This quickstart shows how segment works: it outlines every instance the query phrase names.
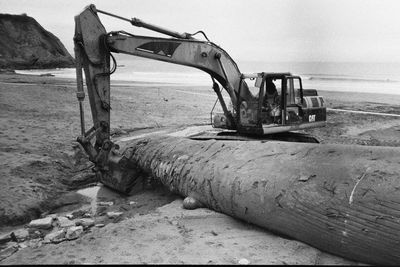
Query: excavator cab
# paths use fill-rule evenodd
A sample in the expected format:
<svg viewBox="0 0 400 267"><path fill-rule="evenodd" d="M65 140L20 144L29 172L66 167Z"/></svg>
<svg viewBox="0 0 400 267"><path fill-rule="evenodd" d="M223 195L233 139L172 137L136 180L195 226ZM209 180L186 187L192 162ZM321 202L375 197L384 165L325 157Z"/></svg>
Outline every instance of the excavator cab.
<svg viewBox="0 0 400 267"><path fill-rule="evenodd" d="M303 90L300 76L294 76L289 73L264 73L242 74L241 86L247 80L246 84L251 84L254 80L254 87L251 91L254 96L254 100L245 100L240 97L240 86L238 95L236 120L237 124L238 132L243 133L256 134L272 134L325 126L326 122L326 109L323 97L318 95L315 89Z"/></svg>

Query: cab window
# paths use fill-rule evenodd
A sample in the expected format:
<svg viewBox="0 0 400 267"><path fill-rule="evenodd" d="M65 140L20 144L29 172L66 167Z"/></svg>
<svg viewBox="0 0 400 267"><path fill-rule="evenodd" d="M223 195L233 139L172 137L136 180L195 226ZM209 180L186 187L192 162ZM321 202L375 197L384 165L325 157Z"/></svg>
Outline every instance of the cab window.
<svg viewBox="0 0 400 267"><path fill-rule="evenodd" d="M273 82L274 83L277 90L278 95L281 95L282 89L282 79L274 79Z"/></svg>
<svg viewBox="0 0 400 267"><path fill-rule="evenodd" d="M247 79L246 82L247 85L249 90L254 97L257 98L258 98L260 88L259 87L259 79Z"/></svg>
<svg viewBox="0 0 400 267"><path fill-rule="evenodd" d="M287 79L287 105L300 104L301 104L301 99L300 90L301 88L300 79L296 77L292 77Z"/></svg>

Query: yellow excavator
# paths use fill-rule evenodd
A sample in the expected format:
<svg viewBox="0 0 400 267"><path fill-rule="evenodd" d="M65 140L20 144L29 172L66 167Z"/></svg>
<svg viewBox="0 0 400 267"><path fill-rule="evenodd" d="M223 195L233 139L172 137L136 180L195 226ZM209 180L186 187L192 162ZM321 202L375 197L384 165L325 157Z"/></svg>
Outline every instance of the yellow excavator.
<svg viewBox="0 0 400 267"><path fill-rule="evenodd" d="M269 73L263 72L251 74L241 74L237 65L227 52L209 40L203 30L193 34L176 32L148 23L136 18L128 19L98 9L93 5L88 5L75 19L74 45L76 62L77 94L80 108L81 132L78 141L95 164L95 170L101 182L125 193L126 188L118 183L119 178L125 175L131 175L126 159L118 153L118 146L110 140L110 76L116 69L117 63L112 53L120 53L167 62L196 68L210 74L212 85L224 113L216 113L212 119L213 128L221 128L221 137L225 133L238 136L273 138L282 140L318 142L314 139L293 131L325 126L326 122L326 109L323 97L318 95L317 91L313 89L303 90L301 77L286 73ZM99 19L99 13L127 21L134 26L141 27L170 36L172 38L162 38L136 35L123 31L107 32ZM85 74L87 88L94 126L87 131L85 127L83 103L85 97L82 68ZM227 92L230 98L231 111L225 102L220 86ZM205 40L200 40L193 37L198 34L202 34ZM255 85L248 87L248 82Z"/></svg>

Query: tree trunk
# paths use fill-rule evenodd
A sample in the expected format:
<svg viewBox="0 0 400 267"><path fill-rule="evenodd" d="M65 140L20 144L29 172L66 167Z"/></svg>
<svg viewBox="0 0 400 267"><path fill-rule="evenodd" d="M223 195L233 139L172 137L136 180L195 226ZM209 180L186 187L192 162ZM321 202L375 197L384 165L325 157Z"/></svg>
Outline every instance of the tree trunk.
<svg viewBox="0 0 400 267"><path fill-rule="evenodd" d="M159 180L172 191L176 192L183 196L192 196L211 209L221 212L304 242L322 250L354 260L374 264L400 264L400 149L387 147L328 145L301 143L250 141L196 141L184 138L168 137L153 137L129 142L124 149L124 154L134 166L140 168L139 172L147 173Z"/></svg>

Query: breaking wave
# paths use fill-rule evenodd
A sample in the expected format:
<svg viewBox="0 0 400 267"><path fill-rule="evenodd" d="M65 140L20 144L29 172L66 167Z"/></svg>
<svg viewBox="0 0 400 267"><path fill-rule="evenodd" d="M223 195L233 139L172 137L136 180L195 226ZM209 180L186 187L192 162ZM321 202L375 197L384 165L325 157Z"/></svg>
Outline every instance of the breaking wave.
<svg viewBox="0 0 400 267"><path fill-rule="evenodd" d="M395 79L383 78L363 77L358 77L343 75L334 75L314 74L306 74L302 75L303 80L304 79L311 80L317 80L336 81L357 82L375 82L392 83L396 83L400 82L400 80Z"/></svg>

